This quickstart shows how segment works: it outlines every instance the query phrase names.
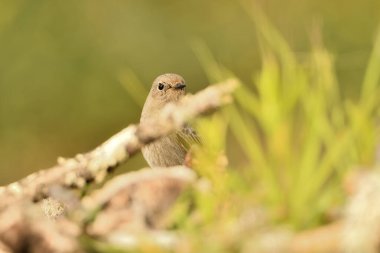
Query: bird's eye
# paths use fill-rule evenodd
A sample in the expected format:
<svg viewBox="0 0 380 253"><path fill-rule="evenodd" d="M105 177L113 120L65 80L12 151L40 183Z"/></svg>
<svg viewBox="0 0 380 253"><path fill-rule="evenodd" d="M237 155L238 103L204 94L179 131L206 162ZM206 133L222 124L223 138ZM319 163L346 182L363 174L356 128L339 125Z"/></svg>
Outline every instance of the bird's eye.
<svg viewBox="0 0 380 253"><path fill-rule="evenodd" d="M164 84L163 83L159 83L158 88L159 90L163 90L164 88Z"/></svg>

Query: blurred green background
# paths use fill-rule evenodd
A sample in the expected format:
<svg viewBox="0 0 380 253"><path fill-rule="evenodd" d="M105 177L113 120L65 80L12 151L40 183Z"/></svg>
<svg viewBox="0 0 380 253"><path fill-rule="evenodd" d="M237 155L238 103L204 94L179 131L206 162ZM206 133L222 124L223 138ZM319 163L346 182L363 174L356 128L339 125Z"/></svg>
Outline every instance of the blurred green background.
<svg viewBox="0 0 380 253"><path fill-rule="evenodd" d="M0 0L0 167L1 171L0 184L8 183L34 171L54 165L58 156L68 157L90 150L127 125L138 121L140 110L139 106L125 88L135 75L144 85L145 91L157 74L173 72L183 75L187 81L191 93L207 86L207 77L191 47L193 39L200 39L205 42L217 60L243 80L251 80L252 75L260 69L259 45L255 37L255 30L252 21L239 1L183 0L148 1L112 0L107 1L79 0L56 1L50 0ZM362 80L380 18L380 0L294 1L265 0L257 2L269 18L284 36L300 58L309 49L309 39L313 25L317 23L321 26L326 47L334 54L339 80L347 96L355 96ZM145 165L140 154L123 169L135 169Z"/></svg>

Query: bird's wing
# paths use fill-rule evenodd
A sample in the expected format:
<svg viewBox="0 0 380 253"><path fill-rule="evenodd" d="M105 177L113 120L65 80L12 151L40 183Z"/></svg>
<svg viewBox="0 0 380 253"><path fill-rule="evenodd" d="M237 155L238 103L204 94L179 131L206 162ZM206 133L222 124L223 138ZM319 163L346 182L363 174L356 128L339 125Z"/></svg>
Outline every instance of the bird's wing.
<svg viewBox="0 0 380 253"><path fill-rule="evenodd" d="M194 129L189 126L186 125L181 131L176 132L176 137L178 141L185 150L188 151L193 144L201 144L200 139Z"/></svg>

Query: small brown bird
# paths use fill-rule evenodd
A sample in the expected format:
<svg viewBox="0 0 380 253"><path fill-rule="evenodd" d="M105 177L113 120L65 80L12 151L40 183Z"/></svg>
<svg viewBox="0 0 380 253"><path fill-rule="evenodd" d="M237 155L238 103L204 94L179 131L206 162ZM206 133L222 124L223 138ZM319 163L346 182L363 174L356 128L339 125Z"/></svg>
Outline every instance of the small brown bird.
<svg viewBox="0 0 380 253"><path fill-rule="evenodd" d="M149 166L154 167L166 167L178 165L183 165L185 161L186 155L190 147L194 143L199 143L199 139L193 128L186 126L180 131L178 131L160 139L142 148L142 153ZM157 77L154 81L143 108L140 121L142 123L154 120L158 117L161 110L169 103L175 103L185 95L185 80L180 75L174 74L164 74Z"/></svg>

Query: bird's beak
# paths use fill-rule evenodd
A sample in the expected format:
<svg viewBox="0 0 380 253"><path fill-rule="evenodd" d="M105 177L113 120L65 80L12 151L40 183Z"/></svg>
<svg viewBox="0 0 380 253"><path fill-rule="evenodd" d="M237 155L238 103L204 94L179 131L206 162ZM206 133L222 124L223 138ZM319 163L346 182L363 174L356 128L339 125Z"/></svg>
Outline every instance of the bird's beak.
<svg viewBox="0 0 380 253"><path fill-rule="evenodd" d="M176 89L182 89L186 87L186 84L182 83L178 83L173 87Z"/></svg>

